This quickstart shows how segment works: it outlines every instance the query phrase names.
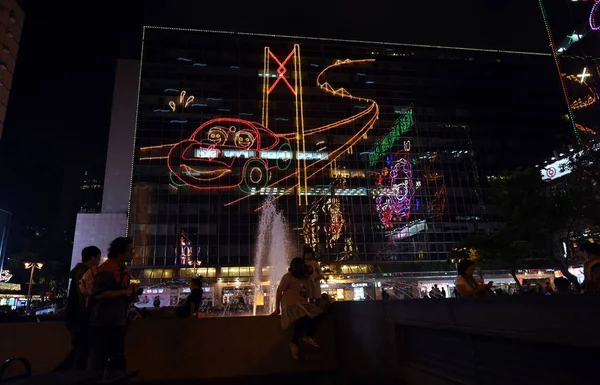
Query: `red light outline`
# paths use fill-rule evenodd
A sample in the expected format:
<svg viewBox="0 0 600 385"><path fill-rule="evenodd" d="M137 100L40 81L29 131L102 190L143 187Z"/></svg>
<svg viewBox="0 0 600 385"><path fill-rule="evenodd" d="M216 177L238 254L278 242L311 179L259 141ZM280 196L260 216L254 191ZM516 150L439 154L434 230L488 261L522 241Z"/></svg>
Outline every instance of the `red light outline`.
<svg viewBox="0 0 600 385"><path fill-rule="evenodd" d="M294 96L296 95L296 91L284 76L287 71L285 65L294 54L296 49L293 49L287 57L281 63L277 58L270 50L268 51L271 58L280 66L277 70L279 75L273 83L267 92L267 95L271 93L280 80L284 81ZM268 74L263 74L263 76L268 76Z"/></svg>

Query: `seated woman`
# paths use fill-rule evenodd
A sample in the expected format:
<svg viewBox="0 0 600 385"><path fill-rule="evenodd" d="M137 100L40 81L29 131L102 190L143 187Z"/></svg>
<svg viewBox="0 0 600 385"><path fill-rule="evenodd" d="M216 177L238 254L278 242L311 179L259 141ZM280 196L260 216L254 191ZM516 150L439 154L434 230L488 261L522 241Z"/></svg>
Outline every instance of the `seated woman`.
<svg viewBox="0 0 600 385"><path fill-rule="evenodd" d="M458 274L455 283L456 289L461 297L479 297L484 296L489 289L492 282L489 282L488 285L480 285L473 276L475 268L475 264L472 260L464 259L459 262L457 269Z"/></svg>
<svg viewBox="0 0 600 385"><path fill-rule="evenodd" d="M320 308L308 301L308 279L309 275L308 268L302 257L292 259L288 272L281 279L276 295L276 309L272 315L279 315L281 308L281 320L282 328L286 329L290 326L295 323L293 337L290 346L291 354L294 359L298 359L300 337L306 343L315 347L319 347L314 338L317 327L318 318L322 311Z"/></svg>

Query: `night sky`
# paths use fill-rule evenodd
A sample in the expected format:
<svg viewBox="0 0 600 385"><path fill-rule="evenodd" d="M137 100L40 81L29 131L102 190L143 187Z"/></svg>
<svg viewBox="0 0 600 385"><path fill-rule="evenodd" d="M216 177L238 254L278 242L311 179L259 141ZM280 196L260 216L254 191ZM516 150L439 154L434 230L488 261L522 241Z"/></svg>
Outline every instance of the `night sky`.
<svg viewBox="0 0 600 385"><path fill-rule="evenodd" d="M141 44L141 26L145 24L181 27L385 41L407 43L550 52L537 0L467 0L455 1L439 0L401 1L402 5L390 5L391 1L270 1L237 3L221 1L182 1L128 0L95 2L87 0L69 1L21 0L21 4L26 14L24 28L3 135L0 141L0 207L13 212L15 224L29 224L53 227L59 211L59 200L64 186L76 185L86 168L103 171L108 137L115 62L117 57L138 58ZM591 6L575 3L573 19L564 12L568 0L552 0L548 10L555 33L564 36L573 26L572 21L583 16Z"/></svg>

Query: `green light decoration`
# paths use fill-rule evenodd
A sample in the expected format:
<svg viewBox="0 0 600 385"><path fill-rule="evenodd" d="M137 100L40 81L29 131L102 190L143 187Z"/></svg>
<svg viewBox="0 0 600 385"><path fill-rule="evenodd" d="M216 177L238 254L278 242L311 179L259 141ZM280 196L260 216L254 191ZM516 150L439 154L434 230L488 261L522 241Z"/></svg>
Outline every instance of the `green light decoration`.
<svg viewBox="0 0 600 385"><path fill-rule="evenodd" d="M543 0L538 0L538 1L549 40L552 54L559 77L564 96L569 117L576 137L577 143L581 145L581 139L577 128L575 119L574 114L572 109L564 79L562 75L561 67L558 58L555 46L551 29L548 20Z"/></svg>
<svg viewBox="0 0 600 385"><path fill-rule="evenodd" d="M381 140L376 143L373 150L369 155L369 162L370 166L375 166L380 158L384 156L389 149L405 134L414 126L413 111L413 106L411 105L406 112L395 121L390 132Z"/></svg>

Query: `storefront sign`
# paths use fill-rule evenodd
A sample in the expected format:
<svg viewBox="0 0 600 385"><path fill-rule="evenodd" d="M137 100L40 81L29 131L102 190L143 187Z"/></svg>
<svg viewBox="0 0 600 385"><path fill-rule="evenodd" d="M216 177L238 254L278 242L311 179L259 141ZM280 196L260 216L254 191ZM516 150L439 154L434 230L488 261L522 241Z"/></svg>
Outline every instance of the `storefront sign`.
<svg viewBox="0 0 600 385"><path fill-rule="evenodd" d="M352 285L350 285L354 288L359 287L366 287L369 285L366 283L352 283Z"/></svg>
<svg viewBox="0 0 600 385"><path fill-rule="evenodd" d="M6 291L17 292L21 290L21 285L19 284L14 283L0 282L0 291Z"/></svg>

